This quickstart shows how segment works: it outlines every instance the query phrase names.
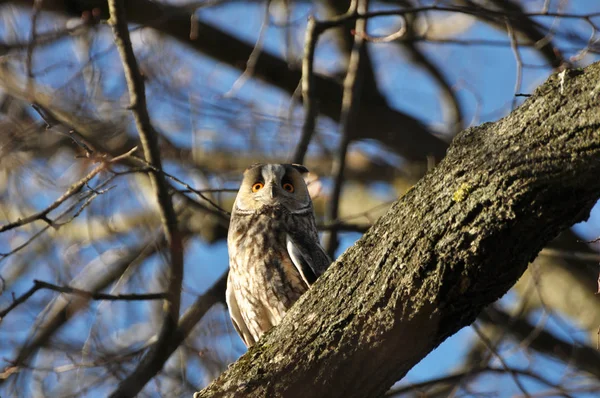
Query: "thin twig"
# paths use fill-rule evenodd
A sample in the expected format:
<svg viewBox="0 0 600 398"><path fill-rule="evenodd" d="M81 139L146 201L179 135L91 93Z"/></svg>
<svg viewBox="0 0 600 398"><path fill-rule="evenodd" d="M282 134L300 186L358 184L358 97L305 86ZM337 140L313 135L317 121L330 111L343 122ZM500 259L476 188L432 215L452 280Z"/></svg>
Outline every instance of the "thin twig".
<svg viewBox="0 0 600 398"><path fill-rule="evenodd" d="M263 48L265 35L270 23L269 8L271 4L271 0L267 0L264 12L265 12L259 33L254 47L247 61L245 70L243 72L233 84L230 90L223 95L224 98L228 98L233 97L254 74L255 68Z"/></svg>
<svg viewBox="0 0 600 398"><path fill-rule="evenodd" d="M69 223L79 216L84 209L91 204L91 203L95 198L111 189L99 190L98 189L108 184L115 176L112 177L103 182L93 191L86 192L75 202L53 220L50 219L45 215L39 218L47 223L47 225L39 231L37 232L26 241L9 252L3 253L0 252L0 262L5 260L5 259L21 250L47 231L51 226L58 230L62 226ZM64 216L76 208L83 200L83 203L79 208L68 220L61 222L58 221Z"/></svg>
<svg viewBox="0 0 600 398"><path fill-rule="evenodd" d="M67 136L71 138L75 144L82 148L86 153L86 157L91 157L96 151L95 149L84 136L80 133L61 122L57 120L51 112L40 104L33 102L32 107L46 123L46 129L54 129L54 131ZM63 129L59 128L54 128L58 126L64 127Z"/></svg>
<svg viewBox="0 0 600 398"><path fill-rule="evenodd" d="M47 215L61 205L68 199L80 191L92 179L106 167L102 164L95 168L83 178L79 181L71 186L66 192L45 209L26 217L4 225L0 226L0 233L25 225L38 220L48 221Z"/></svg>
<svg viewBox="0 0 600 398"><path fill-rule="evenodd" d="M80 180L71 186L68 190L45 209L24 218L0 226L0 233L19 227L26 225L37 220L42 220L50 223L47 217L50 212L61 206L64 202L77 193L85 186L93 190L88 184L96 175L106 169L108 163L115 163L128 157L138 148L135 147L126 153L105 161L104 161L96 167Z"/></svg>
<svg viewBox="0 0 600 398"><path fill-rule="evenodd" d="M188 184L175 176L153 166L143 159L137 157L133 157L133 159L143 164L150 170L159 173L185 187L189 191L194 193L206 201L219 212L229 216L230 212L227 211L220 206L205 195L204 196L204 192L209 192L206 190L198 190L192 187ZM174 190L177 192L182 192L178 190ZM215 215L223 215L218 213Z"/></svg>
<svg viewBox="0 0 600 398"><path fill-rule="evenodd" d="M472 324L471 326L478 336L483 343L494 356L498 359L502 366L505 371L509 373L517 386L524 396L529 397L531 396L529 394L521 382L518 378L515 371L508 366L500 354L496 350L491 342L482 332L476 324Z"/></svg>
<svg viewBox="0 0 600 398"><path fill-rule="evenodd" d="M34 280L31 288L13 301L6 309L0 311L0 321L12 310L29 299L35 292L42 289L46 289L58 292L77 295L92 300L125 301L139 301L165 299L167 295L163 293L137 294L120 294L114 295L102 293L96 293L68 286L60 286L47 282L38 280Z"/></svg>
<svg viewBox="0 0 600 398"><path fill-rule="evenodd" d="M517 104L517 100L518 94L521 90L522 80L522 75L523 65L522 60L519 49L519 46L516 35L510 21L506 17L506 26L507 30L510 40L512 50L516 61L517 72L514 89L514 95L512 100L511 109L514 110Z"/></svg>

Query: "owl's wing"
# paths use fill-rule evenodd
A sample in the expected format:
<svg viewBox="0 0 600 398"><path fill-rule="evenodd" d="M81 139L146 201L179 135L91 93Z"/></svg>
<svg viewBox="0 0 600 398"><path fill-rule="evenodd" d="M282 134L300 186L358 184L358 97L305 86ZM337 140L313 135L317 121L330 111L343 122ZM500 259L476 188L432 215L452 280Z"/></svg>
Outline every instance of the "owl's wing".
<svg viewBox="0 0 600 398"><path fill-rule="evenodd" d="M286 241L287 251L295 266L308 286L311 286L322 273L327 269L331 262L329 258L319 243L307 237L287 234Z"/></svg>
<svg viewBox="0 0 600 398"><path fill-rule="evenodd" d="M247 347L249 347L256 342L245 323L242 317L231 283L228 282L226 292L226 301L232 321L233 325L237 332L240 336Z"/></svg>

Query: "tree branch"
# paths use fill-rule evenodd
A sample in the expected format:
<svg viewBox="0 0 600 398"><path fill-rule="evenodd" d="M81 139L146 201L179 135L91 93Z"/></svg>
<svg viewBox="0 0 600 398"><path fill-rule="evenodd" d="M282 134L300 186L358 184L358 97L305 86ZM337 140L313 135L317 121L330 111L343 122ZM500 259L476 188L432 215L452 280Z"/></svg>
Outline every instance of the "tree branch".
<svg viewBox="0 0 600 398"><path fill-rule="evenodd" d="M88 291L68 286L61 286L38 280L34 280L33 286L26 292L17 298L5 309L0 311L0 321L12 310L29 299L36 292L42 289L46 289L62 293L73 294L92 300L125 301L139 301L163 299L167 298L167 294L163 293L135 294L119 294L115 295Z"/></svg>
<svg viewBox="0 0 600 398"><path fill-rule="evenodd" d="M198 393L198 397L264 396L359 397L381 395L442 341L463 327L472 323L483 309L503 295L518 279L540 250L561 231L586 218L600 195L600 126L599 99L600 63L584 69L567 71L563 86L558 75L553 75L522 106L500 121L465 130L456 137L445 159L406 194L354 245L344 253L288 313L285 319L207 388Z"/></svg>
<svg viewBox="0 0 600 398"><path fill-rule="evenodd" d="M154 187L166 239L169 247L170 261L169 277L167 291L169 298L165 302L165 314L159 337L154 349L147 354L130 377L137 378L143 382L136 385L140 389L132 388L130 384L124 384L118 391L119 396L135 396L146 382L139 376L148 373L147 369L157 366L161 369L164 362L160 359L167 351L176 329L179 317L184 260L182 236L178 228L178 222L169 191L169 187L163 175L157 133L151 123L147 109L144 82L139 70L130 39L127 25L125 8L123 0L109 0L110 18L107 23L112 26L115 42L120 54L126 78L130 99L130 106L144 151L145 159L152 168L149 176Z"/></svg>
<svg viewBox="0 0 600 398"><path fill-rule="evenodd" d="M97 260L89 263L69 285L90 292L98 292L106 288L123 274L127 268L135 266L150 257L157 251L161 250L167 245L163 238L158 239L154 237L140 246L131 249L125 253L114 251L107 252ZM10 361L15 366L27 366L28 359L38 348L42 346L66 323L82 309L86 307L87 301L79 296L67 301L59 296L49 304L36 321L36 326L32 328L29 342L19 349L15 359ZM109 258L114 258L111 262L104 262ZM0 377L0 384L5 380Z"/></svg>
<svg viewBox="0 0 600 398"><path fill-rule="evenodd" d="M525 319L521 318L512 318L506 313L496 308L491 306L481 313L479 320L483 322L486 326L490 326L499 332L508 332L508 336L518 341L529 339L528 347L546 355L552 356L565 363L569 364L596 377L600 377L600 353L591 347L587 346L575 346L559 338L544 330L538 330Z"/></svg>
<svg viewBox="0 0 600 398"><path fill-rule="evenodd" d="M46 208L36 213L13 222L8 223L0 226L0 233L19 227L26 225L37 220L50 221L47 217L49 213L60 206L71 197L77 193L93 179L98 174L107 168L107 164L117 162L130 156L137 148L133 148L133 149L124 154L108 160L103 159L100 165L97 166L84 177L74 184L62 195Z"/></svg>
<svg viewBox="0 0 600 398"><path fill-rule="evenodd" d="M151 27L169 36L210 57L237 68L245 66L252 53L254 46L243 42L224 31L200 20L190 18L190 12L186 8L164 3L146 0L129 0L124 3L131 22ZM408 159L421 162L430 155L440 159L444 156L447 144L433 134L416 118L392 108L378 90L373 90L363 96L363 102L353 130L353 139L373 138L379 140ZM290 67L286 61L264 50L257 55L254 70L255 77L291 94L295 92L301 77L301 71ZM341 86L335 79L316 74L315 83L321 113L337 121L340 115L342 91ZM72 2L72 9L67 9L63 0L44 0L43 9L70 15L79 14L91 6L86 3ZM97 7L105 17L106 2L100 0L92 6ZM29 5L32 0L11 0L11 3ZM198 40L190 39L191 30L198 32ZM400 125L404 127L400 133L395 128Z"/></svg>
<svg viewBox="0 0 600 398"><path fill-rule="evenodd" d="M366 66L363 56L367 53L364 45L367 19L356 20L355 29L356 33L353 46L348 64L348 68L344 83L344 89L342 101L342 108L340 118L340 141L336 159L333 164L332 171L334 182L333 190L327 209L327 219L331 221L338 219L341 193L344 177L346 158L350 141L351 126L355 120L363 84L363 72ZM336 229L332 229L326 236L324 247L330 258L334 258L338 243ZM368 9L368 0L352 0L348 13L366 13Z"/></svg>
<svg viewBox="0 0 600 398"><path fill-rule="evenodd" d="M149 353L145 356L155 359L147 364L149 366L140 366L128 377L120 383L118 387L111 395L112 398L133 396L143 388L145 384L161 370L163 365L174 351L179 347L195 326L209 309L218 302L223 302L224 300L227 277L227 273L224 273L207 292L197 298L195 302L189 307L180 319L178 326L167 343L165 350L160 347L158 342L149 349Z"/></svg>

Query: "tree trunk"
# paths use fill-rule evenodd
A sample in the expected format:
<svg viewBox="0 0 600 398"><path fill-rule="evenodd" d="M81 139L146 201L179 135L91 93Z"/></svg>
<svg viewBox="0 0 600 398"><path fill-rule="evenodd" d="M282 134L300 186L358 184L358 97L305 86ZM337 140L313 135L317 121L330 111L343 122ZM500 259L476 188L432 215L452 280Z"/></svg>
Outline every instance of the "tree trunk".
<svg viewBox="0 0 600 398"><path fill-rule="evenodd" d="M553 75L522 106L500 121L465 130L456 137L442 163L395 203L389 211L354 245L344 253L290 311L281 324L270 332L207 388L197 393L198 397L262 396L276 397L376 397L383 393L445 339L473 321L483 308L499 298L510 289L544 245L561 231L586 218L600 194L600 63L581 70L573 70Z"/></svg>

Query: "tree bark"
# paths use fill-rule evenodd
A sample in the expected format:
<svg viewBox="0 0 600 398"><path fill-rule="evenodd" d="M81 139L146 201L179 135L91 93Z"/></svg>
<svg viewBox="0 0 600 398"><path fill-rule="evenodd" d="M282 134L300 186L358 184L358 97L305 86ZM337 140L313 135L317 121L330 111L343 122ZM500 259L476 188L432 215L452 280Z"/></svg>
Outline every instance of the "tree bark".
<svg viewBox="0 0 600 398"><path fill-rule="evenodd" d="M199 397L267 396L275 397L378 397L451 334L473 322L482 309L502 296L518 279L540 250L562 230L586 218L600 193L600 63L582 70L573 70L553 75L522 106L500 121L465 130L456 137L442 163L411 189L354 245L344 253L290 311L281 324L270 332L208 387L195 395Z"/></svg>

